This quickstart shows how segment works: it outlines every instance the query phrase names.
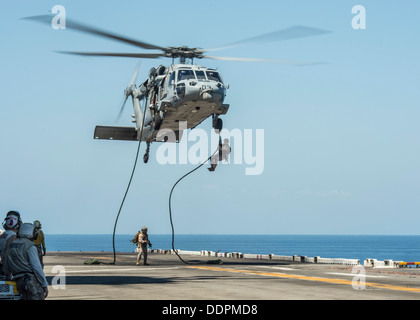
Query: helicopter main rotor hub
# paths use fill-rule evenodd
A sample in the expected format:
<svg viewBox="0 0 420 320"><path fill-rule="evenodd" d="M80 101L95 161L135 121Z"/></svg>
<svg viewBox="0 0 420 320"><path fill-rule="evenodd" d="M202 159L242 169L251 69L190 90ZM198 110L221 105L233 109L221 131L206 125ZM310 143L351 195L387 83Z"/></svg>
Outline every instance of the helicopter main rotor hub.
<svg viewBox="0 0 420 320"><path fill-rule="evenodd" d="M190 48L185 46L180 46L182 47L168 47L163 49L164 53L162 54L166 57L171 58L187 58L191 59L198 58L203 58L203 52L205 52L201 49L194 48Z"/></svg>

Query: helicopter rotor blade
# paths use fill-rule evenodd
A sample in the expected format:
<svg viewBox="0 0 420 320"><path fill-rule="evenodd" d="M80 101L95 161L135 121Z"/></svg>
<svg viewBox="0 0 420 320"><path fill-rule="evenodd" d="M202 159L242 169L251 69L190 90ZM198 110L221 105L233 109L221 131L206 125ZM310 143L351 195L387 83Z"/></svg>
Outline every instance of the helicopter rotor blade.
<svg viewBox="0 0 420 320"><path fill-rule="evenodd" d="M281 62L278 60L263 59L255 58L248 58L230 57L211 56L203 56L203 58L219 60L230 61L239 61L258 62Z"/></svg>
<svg viewBox="0 0 420 320"><path fill-rule="evenodd" d="M255 62L262 62L277 63L289 65L300 66L312 65L325 64L324 62L307 62L288 60L263 59L257 58L248 58L228 57L208 56L204 56L201 58L203 58L228 61L234 61Z"/></svg>
<svg viewBox="0 0 420 320"><path fill-rule="evenodd" d="M141 61L139 61L136 66L131 80L129 84L129 87L132 87L137 79L141 65Z"/></svg>
<svg viewBox="0 0 420 320"><path fill-rule="evenodd" d="M325 34L331 32L331 31L315 28L304 26L294 26L289 28L288 28L253 37L230 43L218 48L203 50L208 52L234 48L247 45L258 43L264 43L282 41L300 38L313 36Z"/></svg>
<svg viewBox="0 0 420 320"><path fill-rule="evenodd" d="M125 95L127 96L125 97L121 106L119 112L117 116L116 121L117 122L119 121L122 115L123 111L125 107L126 102L128 99L129 95Z"/></svg>
<svg viewBox="0 0 420 320"><path fill-rule="evenodd" d="M123 36L119 35L90 26L68 19L66 19L66 29L70 29L90 34L122 42L146 49L154 49L163 50L164 48L159 46L136 40ZM52 24L53 15L41 15L37 16L33 16L22 18L26 20L31 20L39 22L50 25Z"/></svg>
<svg viewBox="0 0 420 320"><path fill-rule="evenodd" d="M164 55L159 53L114 53L94 52L83 52L63 51L58 51L56 52L67 54L86 56L94 56L115 57L119 57L140 58L148 58L153 59L157 58L164 57Z"/></svg>

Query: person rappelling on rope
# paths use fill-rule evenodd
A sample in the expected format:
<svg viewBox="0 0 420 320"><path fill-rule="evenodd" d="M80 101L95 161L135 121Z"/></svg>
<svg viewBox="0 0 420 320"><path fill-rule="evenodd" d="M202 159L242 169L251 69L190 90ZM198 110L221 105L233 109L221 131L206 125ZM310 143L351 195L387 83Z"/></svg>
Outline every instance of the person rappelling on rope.
<svg viewBox="0 0 420 320"><path fill-rule="evenodd" d="M219 135L219 140L218 153L215 153L211 158L211 162L210 160L211 167L208 168L209 171L213 172L217 166L218 162L223 160L228 161L228 157L231 152L231 148L229 145L229 141L228 139L224 139L223 145L222 142L221 138Z"/></svg>

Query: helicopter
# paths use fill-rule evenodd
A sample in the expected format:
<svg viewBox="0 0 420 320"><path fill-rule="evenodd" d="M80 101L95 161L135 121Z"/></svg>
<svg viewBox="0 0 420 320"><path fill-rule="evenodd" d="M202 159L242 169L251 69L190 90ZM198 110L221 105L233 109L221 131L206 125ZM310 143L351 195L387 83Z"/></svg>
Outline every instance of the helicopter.
<svg viewBox="0 0 420 320"><path fill-rule="evenodd" d="M218 117L227 113L229 105L224 103L227 87L223 82L220 74L217 70L193 64L186 64L182 58L180 63L171 65L167 67L160 65L156 68L152 68L149 72L149 77L137 87L132 80L125 90L125 98L119 114L123 111L125 102L131 96L134 110L133 121L136 127L95 126L94 139L123 140L137 141L141 139L148 144L143 159L147 164L149 155L150 146L151 142L180 142L184 129L193 129L210 116L213 116L213 126L216 132L221 132L223 125L222 119ZM142 99L144 103L143 109L141 105Z"/></svg>
<svg viewBox="0 0 420 320"><path fill-rule="evenodd" d="M136 68L130 82L124 91L124 99L118 115L119 120L129 96L132 100L134 113L132 121L136 126L105 126L99 125L95 127L94 139L140 141L146 141L147 147L143 159L144 163L148 163L151 142L180 142L184 129L193 129L208 118L212 116L212 126L219 134L223 127L223 122L220 116L227 114L230 105L224 102L229 85L225 84L219 71L215 69L195 64L193 59L211 59L231 61L275 62L296 65L319 64L289 61L247 58L222 57L205 55L206 52L228 49L254 43L269 42L287 40L324 34L330 31L304 26L296 26L230 43L219 48L211 49L191 48L187 46L169 47L164 47L129 38L75 21L67 19L65 28L117 41L144 49L159 51L148 53L122 53L58 51L62 53L83 56L121 57L154 59L163 57L172 59L172 64L168 66L160 65L155 68L151 68L147 79L137 86L136 82L139 71L140 63ZM23 18L46 24L51 24L52 15L43 15ZM186 124L182 129L180 123ZM178 63L174 63L176 59L180 59Z"/></svg>

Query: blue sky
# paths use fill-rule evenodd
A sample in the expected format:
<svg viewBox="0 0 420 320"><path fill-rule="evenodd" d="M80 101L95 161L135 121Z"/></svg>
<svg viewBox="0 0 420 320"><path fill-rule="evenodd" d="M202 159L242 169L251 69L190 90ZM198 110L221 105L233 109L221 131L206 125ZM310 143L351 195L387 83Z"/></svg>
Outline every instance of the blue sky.
<svg viewBox="0 0 420 320"><path fill-rule="evenodd" d="M187 45L192 47L213 48L232 42L296 25L303 25L332 31L325 35L226 50L216 53L221 56L295 60L327 64L302 67L265 63L200 60L200 64L218 69L230 87L225 102L231 106L224 120L225 129L264 129L264 173L257 176L245 176L246 165L233 164L220 166L211 174L203 167L178 184L171 200L176 233L293 234L419 234L420 146L419 124L420 78L419 1L386 2L373 0L365 1L158 1L61 1L11 1L3 3L0 12L0 32L2 37L0 84L1 107L0 112L0 214L12 209L20 211L24 221L41 220L46 233L112 233L114 223L133 165L137 144L132 142L95 141L92 136L95 125L130 125L131 105L127 106L121 121L114 123L124 91L138 60L119 58L89 58L58 54L58 50L81 51L141 51L134 47L68 30L56 30L20 18L48 13L55 4L64 5L68 18L161 46ZM151 233L170 233L168 198L170 190L177 179L194 167L190 164L159 165L154 155L158 145L152 144L149 164L140 161L118 223L117 233L133 233L146 224ZM363 5L366 9L366 30L354 30L351 26L353 5ZM139 82L145 78L149 69L160 64L168 65L170 60L142 60ZM205 120L200 127L210 133L211 123Z"/></svg>

